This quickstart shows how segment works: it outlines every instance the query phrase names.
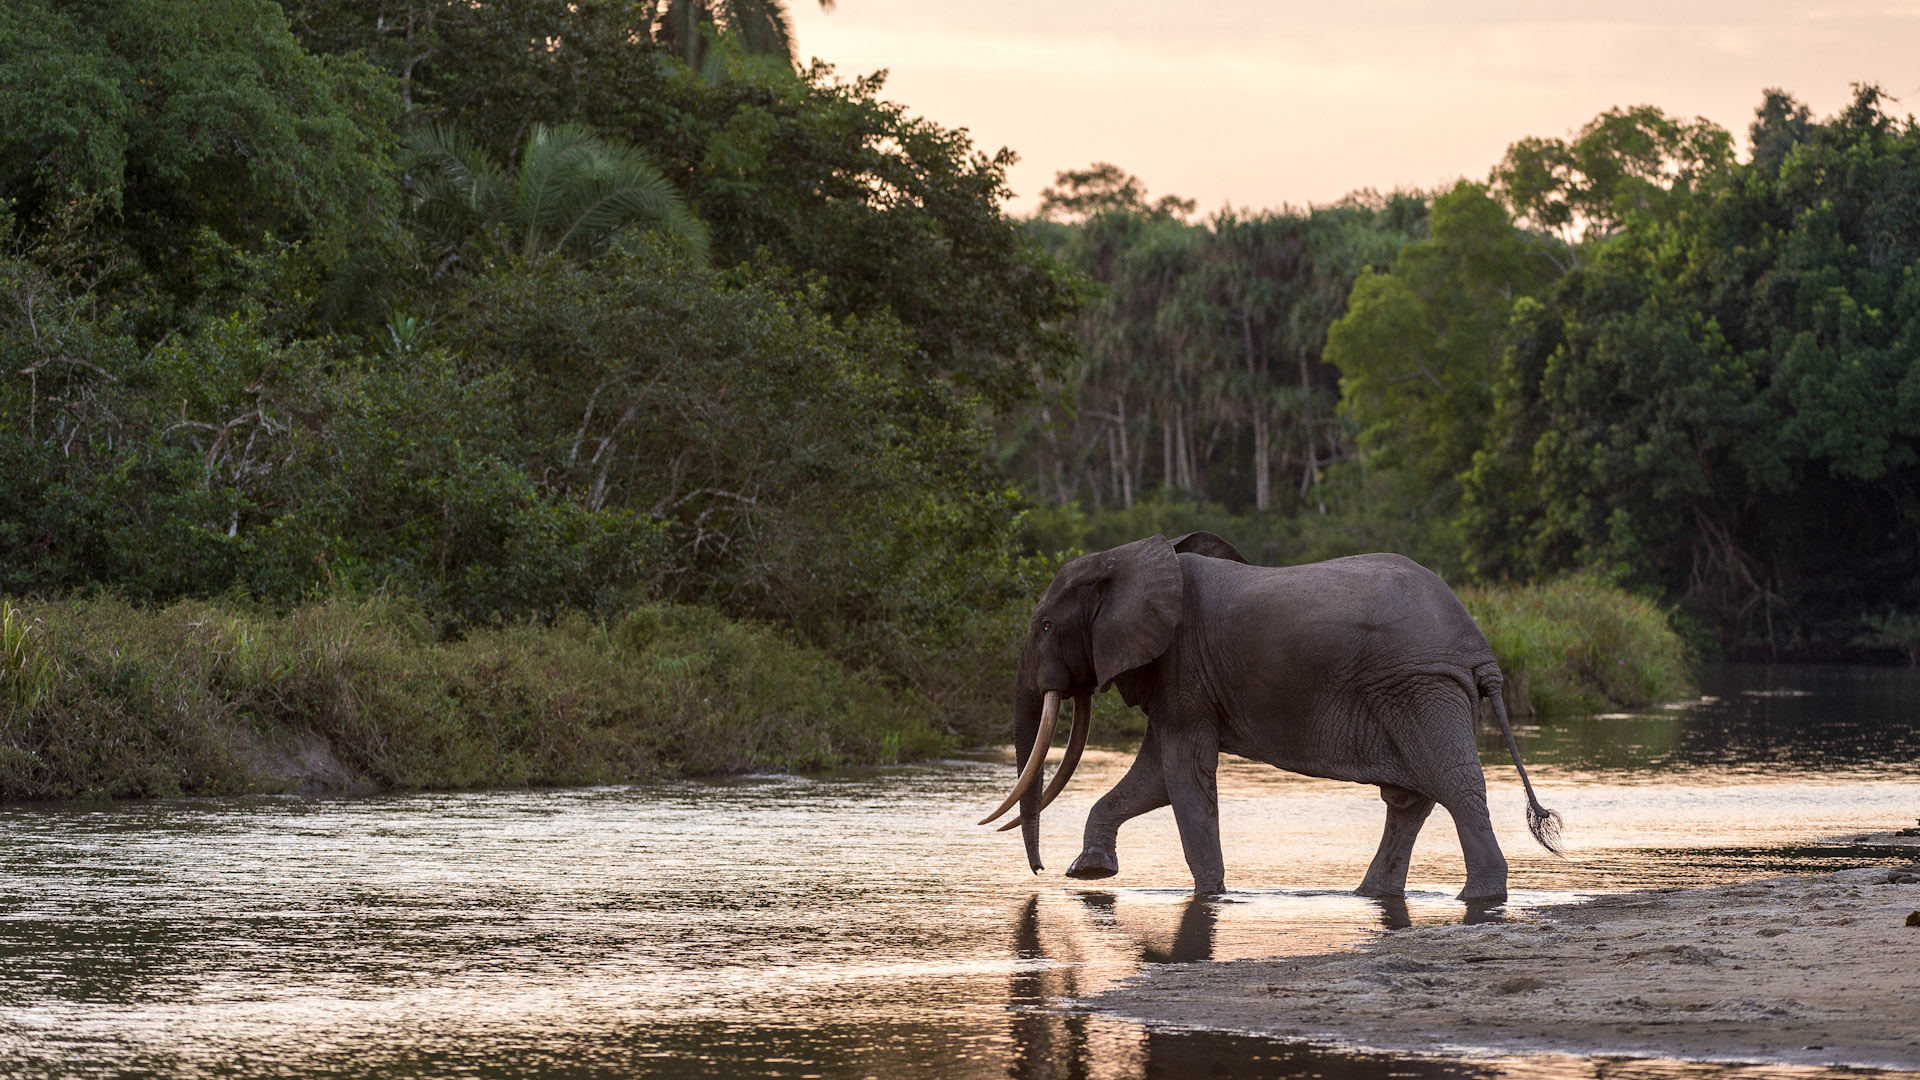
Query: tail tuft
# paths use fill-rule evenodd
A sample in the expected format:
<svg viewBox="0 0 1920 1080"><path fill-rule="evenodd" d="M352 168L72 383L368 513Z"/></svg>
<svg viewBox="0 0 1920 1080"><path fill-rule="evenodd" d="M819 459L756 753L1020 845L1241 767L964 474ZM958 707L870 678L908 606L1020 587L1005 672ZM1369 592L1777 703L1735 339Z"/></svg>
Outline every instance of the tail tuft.
<svg viewBox="0 0 1920 1080"><path fill-rule="evenodd" d="M1544 808L1536 801L1530 800L1526 811L1529 830L1538 842L1548 851L1558 857L1565 858L1565 853L1561 845L1562 818L1557 812Z"/></svg>

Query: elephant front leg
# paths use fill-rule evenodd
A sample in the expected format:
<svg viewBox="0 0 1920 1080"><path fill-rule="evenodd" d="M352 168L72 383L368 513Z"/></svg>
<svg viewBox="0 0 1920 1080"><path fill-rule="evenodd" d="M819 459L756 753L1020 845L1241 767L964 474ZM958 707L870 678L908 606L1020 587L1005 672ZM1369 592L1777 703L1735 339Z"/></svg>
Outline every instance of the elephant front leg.
<svg viewBox="0 0 1920 1080"><path fill-rule="evenodd" d="M1194 879L1194 890L1197 895L1216 895L1225 892L1223 856L1220 843L1216 775L1218 759L1218 733L1210 725L1168 738L1161 754L1168 798L1172 803L1186 860Z"/></svg>
<svg viewBox="0 0 1920 1080"><path fill-rule="evenodd" d="M1083 850L1066 872L1069 877L1081 879L1100 879L1110 877L1118 872L1116 844L1118 828L1128 820L1169 804L1156 731L1151 725L1132 766L1115 787L1097 801L1089 813L1084 833Z"/></svg>
<svg viewBox="0 0 1920 1080"><path fill-rule="evenodd" d="M1436 804L1435 800L1403 788L1384 784L1380 786L1381 797L1388 807L1384 832L1374 859L1356 893L1361 896L1378 897L1399 897L1404 895L1411 853L1420 830Z"/></svg>

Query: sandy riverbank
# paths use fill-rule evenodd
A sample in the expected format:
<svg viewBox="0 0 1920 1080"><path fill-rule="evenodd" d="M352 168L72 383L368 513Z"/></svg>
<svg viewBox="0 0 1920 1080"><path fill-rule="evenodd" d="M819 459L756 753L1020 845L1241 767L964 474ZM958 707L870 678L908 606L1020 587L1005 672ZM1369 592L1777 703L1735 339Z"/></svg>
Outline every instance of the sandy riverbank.
<svg viewBox="0 0 1920 1080"><path fill-rule="evenodd" d="M1626 893L1529 913L1508 922L1423 927L1385 934L1356 953L1155 967L1117 988L1077 1004L1098 1012L1151 1022L1242 1031L1396 1051L1564 1052L1920 1069L1920 927L1905 922L1920 906L1920 868L1875 867L1815 876L1778 878L1706 889Z"/></svg>

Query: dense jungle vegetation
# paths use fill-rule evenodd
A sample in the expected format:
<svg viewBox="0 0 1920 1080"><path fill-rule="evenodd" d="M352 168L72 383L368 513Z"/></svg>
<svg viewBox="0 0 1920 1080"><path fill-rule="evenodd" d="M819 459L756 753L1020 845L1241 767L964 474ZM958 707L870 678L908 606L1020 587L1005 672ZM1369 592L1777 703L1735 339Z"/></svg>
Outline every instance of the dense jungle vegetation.
<svg viewBox="0 0 1920 1080"><path fill-rule="evenodd" d="M1002 425L1004 460L1050 508L1025 524L1041 548L1210 525L1268 563L1399 549L1457 581L1528 582L1584 572L1671 605L1697 648L1712 656L1910 660L1920 639L1920 127L1892 115L1880 89L1861 85L1846 109L1821 122L1783 91L1766 92L1750 129L1751 159L1738 159L1730 132L1646 107L1608 110L1568 138L1518 141L1482 182L1463 181L1431 197L1358 195L1330 206L1252 214L1227 210L1193 223L1178 198L1149 202L1141 182L1110 165L1064 175L1044 197L1038 236L1103 288L1077 318L1085 356L1054 399Z"/></svg>
<svg viewBox="0 0 1920 1080"><path fill-rule="evenodd" d="M237 0L22 0L0 10L0 568L0 796L242 791L299 777L401 786L541 782L900 759L997 734L1026 608L1064 554L1148 534L1211 527L1268 563L1398 548L1465 584L1488 628L1607 621L1633 643L1513 631L1508 663L1537 666L1543 706L1654 701L1685 681L1663 609L1704 645L1736 653L1901 658L1920 648L1914 438L1920 415L1920 132L1871 87L1827 121L1769 92L1743 162L1727 132L1644 108L1607 112L1570 139L1518 142L1485 182L1298 210L1195 212L1110 165L1062 175L1030 222L1002 211L1011 160L882 97L882 79L800 66L779 4ZM1647 679L1585 679L1600 647L1646 656Z"/></svg>

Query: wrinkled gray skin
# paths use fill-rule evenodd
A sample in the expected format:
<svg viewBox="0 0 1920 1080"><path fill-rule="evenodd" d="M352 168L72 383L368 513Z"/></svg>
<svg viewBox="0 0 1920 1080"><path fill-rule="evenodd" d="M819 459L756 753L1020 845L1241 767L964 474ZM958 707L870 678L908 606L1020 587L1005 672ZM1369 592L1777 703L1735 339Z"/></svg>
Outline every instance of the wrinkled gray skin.
<svg viewBox="0 0 1920 1080"><path fill-rule="evenodd" d="M1157 536L1071 561L1059 572L1036 610L1026 638L1015 700L1016 753L1025 767L1046 691L1059 689L1067 700L1112 686L1149 716L1148 733L1128 773L1088 814L1082 852L1066 873L1089 880L1117 874L1116 836L1121 823L1171 803L1197 894L1224 891L1215 776L1218 753L1228 752L1303 774L1378 786L1388 809L1384 834L1358 894L1383 897L1403 895L1413 841L1436 802L1453 815L1468 869L1462 899L1491 902L1506 898L1508 866L1492 831L1475 737L1478 698L1487 694L1518 763L1500 694L1501 674L1483 634L1443 581L1398 554L1372 554L1285 568L1251 567L1223 539L1199 532L1173 541ZM1023 836L1033 870L1038 870L1039 782L1021 800ZM1529 825L1542 844L1553 850L1558 817L1540 807L1528 784Z"/></svg>

